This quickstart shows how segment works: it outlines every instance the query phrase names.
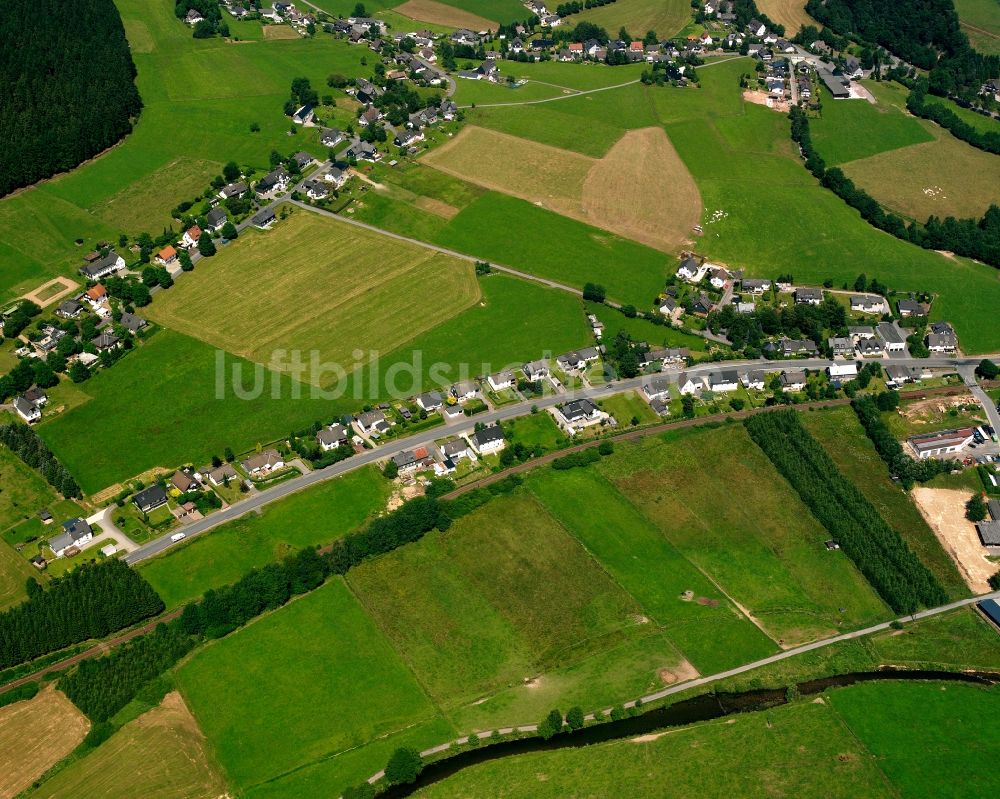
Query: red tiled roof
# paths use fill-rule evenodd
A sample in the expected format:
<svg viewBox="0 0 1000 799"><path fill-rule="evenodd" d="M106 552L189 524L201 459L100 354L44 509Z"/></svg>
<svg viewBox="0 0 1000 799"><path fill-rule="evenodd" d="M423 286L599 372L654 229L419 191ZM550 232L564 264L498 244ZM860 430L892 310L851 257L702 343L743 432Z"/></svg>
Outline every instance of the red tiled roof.
<svg viewBox="0 0 1000 799"><path fill-rule="evenodd" d="M99 300L106 296L107 292L105 288L102 284L98 284L87 290L86 295L93 300Z"/></svg>
<svg viewBox="0 0 1000 799"><path fill-rule="evenodd" d="M199 239L202 232L198 225L194 225L187 231L187 235L193 240L197 241Z"/></svg>
<svg viewBox="0 0 1000 799"><path fill-rule="evenodd" d="M164 261L168 261L176 257L177 253L174 247L170 245L168 245L161 250L158 254L158 258Z"/></svg>

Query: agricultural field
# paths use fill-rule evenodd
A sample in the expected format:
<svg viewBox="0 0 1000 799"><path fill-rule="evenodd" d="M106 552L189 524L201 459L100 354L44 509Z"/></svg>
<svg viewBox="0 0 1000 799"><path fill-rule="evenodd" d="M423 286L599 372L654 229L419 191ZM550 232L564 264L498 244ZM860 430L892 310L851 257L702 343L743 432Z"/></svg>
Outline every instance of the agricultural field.
<svg viewBox="0 0 1000 799"><path fill-rule="evenodd" d="M20 795L36 779L72 751L84 738L90 727L89 721L64 695L49 683L31 700L16 702L0 709L0 795L6 799Z"/></svg>
<svg viewBox="0 0 1000 799"><path fill-rule="evenodd" d="M1000 3L996 0L955 0L955 5L963 32L967 35L972 45L977 51L987 55L1000 55Z"/></svg>
<svg viewBox="0 0 1000 799"><path fill-rule="evenodd" d="M671 795L694 799L712 799L723 796L758 797L789 796L820 796L847 799L863 796L879 799L896 796L871 758L827 704L803 703L759 713L738 714L726 719L598 745L517 756L471 767L416 794L423 799L450 799L486 795L512 798L553 799L575 794L583 785L590 796L662 796L667 785Z"/></svg>
<svg viewBox="0 0 1000 799"><path fill-rule="evenodd" d="M494 19L505 24L525 19L526 8L515 0L439 0L444 4L466 12L474 14L487 19Z"/></svg>
<svg viewBox="0 0 1000 799"><path fill-rule="evenodd" d="M495 20L482 17L475 13L463 9L456 4L450 4L433 0L408 0L392 9L394 12L417 21L453 28L463 28L475 31L486 30L496 31L500 24ZM483 6L488 7L488 3Z"/></svg>
<svg viewBox="0 0 1000 799"><path fill-rule="evenodd" d="M140 796L146 799L214 799L227 794L227 785L205 749L205 738L178 692L170 692L160 705L128 723L95 751L58 772L30 796L40 799L70 799L85 795L98 795L112 799L129 799Z"/></svg>
<svg viewBox="0 0 1000 799"><path fill-rule="evenodd" d="M678 551L712 579L718 589L749 613L756 624L785 647L866 625L886 617L888 611L843 552L826 550L824 543L828 534L750 440L741 425L718 430L678 431L619 446L616 455L600 463L600 470L661 532ZM725 489L721 489L717 476L725 474Z"/></svg>
<svg viewBox="0 0 1000 799"><path fill-rule="evenodd" d="M247 235L229 246L157 298L148 313L153 320L265 366L300 352L306 368L297 379L327 388L339 379L334 369L312 372L308 360L316 355L322 364L338 364L341 378L360 364L356 352L361 351L362 363L374 353L387 353L474 304L481 295L471 264L324 217L299 210L270 231ZM413 308L421 308L404 324L400 321ZM436 301L448 296L448 304Z"/></svg>
<svg viewBox="0 0 1000 799"><path fill-rule="evenodd" d="M967 595L967 589L958 571L917 508L907 495L889 479L888 469L877 453L851 409L841 408L802 414L802 423L823 446L842 472L872 504L886 521L898 532L926 566L932 571L951 598L956 599Z"/></svg>
<svg viewBox="0 0 1000 799"><path fill-rule="evenodd" d="M264 507L259 514L250 514L216 529L141 565L140 570L170 609L199 597L207 590L235 582L253 568L259 568L301 548L327 544L362 525L367 518L384 507L388 492L388 482L372 467L367 467L328 481Z"/></svg>
<svg viewBox="0 0 1000 799"><path fill-rule="evenodd" d="M0 541L0 612L27 599L26 586L27 579L33 578L41 580L37 575L37 570L4 541Z"/></svg>
<svg viewBox="0 0 1000 799"><path fill-rule="evenodd" d="M760 0L757 5L760 11L775 22L784 26L786 37L793 37L801 27L812 25L817 26L816 21L805 12L806 0Z"/></svg>
<svg viewBox="0 0 1000 799"><path fill-rule="evenodd" d="M866 190L885 207L908 218L924 221L930 216L979 219L990 206L1000 203L1000 160L994 155L971 146L929 122L921 122L936 136L933 141L904 147L843 164L844 172L860 187Z"/></svg>
<svg viewBox="0 0 1000 799"><path fill-rule="evenodd" d="M585 21L605 28L613 38L622 26L635 38L642 38L647 31L653 30L661 40L672 37L679 33L690 20L692 11L690 5L682 0L617 0L617 2L602 7L586 10L569 18L569 23L573 25Z"/></svg>
<svg viewBox="0 0 1000 799"><path fill-rule="evenodd" d="M40 424L37 432L76 477L85 493L93 493L155 467L169 468L185 462L202 465L227 447L240 452L331 416L330 403L310 397L310 389L274 372L261 375L259 396L253 396L255 366L174 331L163 330L111 368L94 376L80 388L89 399L83 404ZM227 382L221 399L217 394L217 379L228 376L219 372L219 359L236 371L251 398L240 399ZM101 430L100 446L94 447L94 430ZM275 389L280 399L274 399L270 390Z"/></svg>
<svg viewBox="0 0 1000 799"><path fill-rule="evenodd" d="M336 579L228 637L199 650L176 674L179 687L232 787L243 792L319 761L338 761L340 754L373 740L437 718L436 709L342 580ZM334 795L382 767L387 753L377 751L370 757L352 760L350 769L340 768L327 776L338 781L318 795ZM448 736L448 727L431 724L422 743L426 747ZM270 785L251 795L275 795Z"/></svg>

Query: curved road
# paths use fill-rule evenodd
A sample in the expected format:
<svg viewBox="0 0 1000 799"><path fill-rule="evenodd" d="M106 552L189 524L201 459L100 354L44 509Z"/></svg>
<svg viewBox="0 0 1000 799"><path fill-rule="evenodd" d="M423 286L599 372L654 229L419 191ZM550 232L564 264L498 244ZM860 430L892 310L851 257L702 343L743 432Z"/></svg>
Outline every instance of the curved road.
<svg viewBox="0 0 1000 799"><path fill-rule="evenodd" d="M436 427L403 439L395 440L358 454L324 469L310 472L278 484L210 516L181 528L186 540L205 533L216 527L311 486L334 478L359 468L391 457L401 452L431 443L442 435L442 427ZM526 400L476 416L474 421L489 424L529 414L532 408L546 409L573 399L585 398L597 401L625 391L640 389L649 376L638 377L586 388L564 394ZM725 369L735 369L742 374L751 368L768 368L774 370L786 364L801 369L825 369L832 361L817 359L791 361L750 360L713 362L666 374L675 380L682 370L693 376L703 376L709 372ZM170 533L140 546L125 557L126 562L133 564L157 555L179 542L172 542ZM965 368L978 363L982 358L945 357L924 359L918 362L923 366L943 368ZM890 358L879 361L882 366L894 364L914 365L912 358Z"/></svg>

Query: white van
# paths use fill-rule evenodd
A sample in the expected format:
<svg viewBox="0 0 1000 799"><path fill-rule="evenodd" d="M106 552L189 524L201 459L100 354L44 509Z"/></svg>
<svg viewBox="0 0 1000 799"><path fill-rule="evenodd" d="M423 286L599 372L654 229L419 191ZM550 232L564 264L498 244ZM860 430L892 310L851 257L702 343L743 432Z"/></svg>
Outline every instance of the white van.
<svg viewBox="0 0 1000 799"><path fill-rule="evenodd" d="M176 542L181 540L185 538L187 535L183 532L172 534L170 538L171 542Z"/></svg>

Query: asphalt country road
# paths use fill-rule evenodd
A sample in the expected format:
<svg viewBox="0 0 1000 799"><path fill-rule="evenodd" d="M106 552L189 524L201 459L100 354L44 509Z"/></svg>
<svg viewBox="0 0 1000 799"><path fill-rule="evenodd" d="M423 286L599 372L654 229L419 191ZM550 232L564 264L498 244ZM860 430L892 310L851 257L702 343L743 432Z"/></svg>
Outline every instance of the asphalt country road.
<svg viewBox="0 0 1000 799"><path fill-rule="evenodd" d="M324 469L310 472L261 491L234 505L140 546L125 557L127 563L134 564L155 556L182 542L170 540L172 535L183 531L185 541L297 492L413 448L432 443L449 429L438 426L409 437L388 442L371 450L367 450ZM575 399L601 400L622 392L639 389L650 376L640 376L547 397L526 400L476 416L475 421L488 425L528 414L534 406L541 410ZM821 358L791 361L769 361L753 360L715 362L662 374L677 376L684 370L688 375L698 376L722 369L737 369L741 374L751 368L776 369L785 364L804 369L824 369L833 362ZM919 364L929 367L944 368L966 367L979 363L980 358L937 357L919 360ZM915 361L909 357L882 359L877 362L884 367L891 364L914 365ZM466 429L455 425L455 431Z"/></svg>

